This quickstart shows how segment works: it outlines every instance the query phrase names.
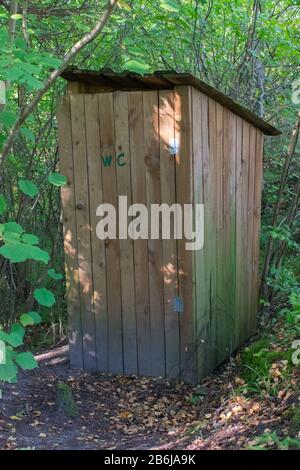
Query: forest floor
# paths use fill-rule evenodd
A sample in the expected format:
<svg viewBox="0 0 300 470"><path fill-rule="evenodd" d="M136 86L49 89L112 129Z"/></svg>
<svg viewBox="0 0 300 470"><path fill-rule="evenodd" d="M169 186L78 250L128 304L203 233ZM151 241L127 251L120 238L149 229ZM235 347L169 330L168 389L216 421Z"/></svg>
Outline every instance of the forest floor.
<svg viewBox="0 0 300 470"><path fill-rule="evenodd" d="M68 365L44 366L29 373L23 373L17 385L8 385L3 388L3 397L0 401L0 448L5 449L191 449L245 449L257 445L262 448L292 448L300 443L300 394L299 383L300 371L298 367L293 367L288 376L284 373L286 361L273 358L269 373L269 383L258 381L259 389L254 391L241 377L241 352L197 387L160 379L138 378L134 376L114 376L102 374L87 374L70 371ZM77 414L72 417L59 409L57 404L58 384L66 384L76 404ZM271 347L278 352L278 344ZM294 419L298 412L299 422ZM251 346L244 351L251 352Z"/></svg>

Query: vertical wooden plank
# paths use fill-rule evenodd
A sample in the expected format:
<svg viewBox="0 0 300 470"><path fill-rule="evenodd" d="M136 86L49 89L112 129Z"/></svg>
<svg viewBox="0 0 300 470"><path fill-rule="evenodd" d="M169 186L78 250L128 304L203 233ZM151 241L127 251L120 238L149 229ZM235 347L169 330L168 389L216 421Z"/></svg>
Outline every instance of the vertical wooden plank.
<svg viewBox="0 0 300 470"><path fill-rule="evenodd" d="M213 276L213 243L215 227L213 220L213 166L214 160L210 154L209 139L209 108L208 97L202 94L202 130L201 134L202 138L203 158L203 187L205 211L204 219L205 221L205 231L204 236L205 240L204 255L205 277L205 293L206 301L205 312L207 328L207 338L206 343L209 343L209 347L207 347L207 356L206 360L207 364L206 369L206 375L212 367L214 354L212 350L211 343L213 308L212 288Z"/></svg>
<svg viewBox="0 0 300 470"><path fill-rule="evenodd" d="M91 246L92 262L93 284L93 308L95 320L96 353L97 363L97 370L102 371L109 371L108 356L108 321L107 316L106 279L105 241L97 238L96 233L96 227L99 219L96 215L97 208L100 204L104 203L102 185L102 166L100 154L100 134L99 119L98 98L97 94L85 94L84 98L86 121L86 131L88 171L90 211L91 231Z"/></svg>
<svg viewBox="0 0 300 470"><path fill-rule="evenodd" d="M85 130L85 118L84 99L83 95L70 95L71 113L74 174L76 210L77 235L78 245L79 287L80 293L80 301L83 341L83 362L85 370L96 370L95 326L93 307L93 291L90 242L91 243L90 233L89 196L88 190L89 184L87 170L86 139Z"/></svg>
<svg viewBox="0 0 300 470"><path fill-rule="evenodd" d="M231 265L231 216L230 212L231 208L231 199L230 195L231 185L231 177L230 173L231 169L231 149L232 145L231 124L231 115L230 111L223 107L223 176L223 196L222 200L223 208L222 248L222 262L223 282L222 313L222 333L220 347L220 360L222 361L228 356L232 349L232 334L234 331L234 313L231 307L231 292L232 288Z"/></svg>
<svg viewBox="0 0 300 470"><path fill-rule="evenodd" d="M165 366L165 329L164 308L163 285L163 276L162 267L163 265L162 240L152 240L150 236L148 243L149 267L149 286L151 342L152 375L165 376L166 371ZM151 204L161 204L160 158L159 131L158 102L158 91L148 91L143 93L143 107L145 154L146 176L147 207L150 214L151 208Z"/></svg>
<svg viewBox="0 0 300 470"><path fill-rule="evenodd" d="M204 249L193 252L194 264L194 302L196 314L196 336L198 379L205 376L209 366L208 359L210 345L209 338L209 328L207 314L207 296L205 278L206 269L205 262L205 253L207 240L204 236ZM203 145L202 130L204 126L203 122L202 107L203 95L197 90L192 87L192 124L193 146L193 174L194 204L204 204L203 169Z"/></svg>
<svg viewBox="0 0 300 470"><path fill-rule="evenodd" d="M71 126L70 99L67 95L63 100L58 109L57 114L59 142L60 172L67 177L67 184L61 188L61 193L63 213L63 223L64 241L65 263L67 295L69 334L69 344L70 366L76 368L83 368L83 356L82 333L79 290L78 260L77 255L77 233L75 203L74 172L72 149L72 135Z"/></svg>
<svg viewBox="0 0 300 470"><path fill-rule="evenodd" d="M248 197L248 233L247 252L248 286L248 324L247 331L248 337L254 333L254 327L255 323L253 320L255 316L254 296L255 297L253 282L253 247L254 239L253 241L254 229L254 213L255 191L255 177L256 155L256 128L251 125L250 128L249 163Z"/></svg>
<svg viewBox="0 0 300 470"><path fill-rule="evenodd" d="M122 310L123 326L124 367L124 372L128 374L137 374L138 370L137 355L137 338L136 323L135 300L134 271L133 240L127 236L127 239L120 239L120 259L121 281ZM115 144L117 160L116 165L118 195L127 196L128 207L132 204L131 169L129 139L128 104L128 94L125 92L115 92L114 97Z"/></svg>
<svg viewBox="0 0 300 470"><path fill-rule="evenodd" d="M224 234L223 233L223 186L224 182L223 178L224 152L223 144L224 138L223 107L218 103L216 103L216 179L217 183L216 194L216 219L217 229L216 252L217 263L216 288L216 310L215 314L217 318L216 333L216 360L219 364L223 359L225 318L225 306L226 304L224 296L224 279L226 275L223 270L224 257L223 238Z"/></svg>
<svg viewBox="0 0 300 470"><path fill-rule="evenodd" d="M184 312L180 316L180 342L181 364L181 374L183 379L189 382L195 382L197 373L197 363L195 339L195 311L193 301L193 252L185 249L186 239L178 240L178 262L179 284L179 295L183 298ZM177 202L183 206L185 204L193 204L193 186L192 163L192 144L191 87L175 87L175 93L180 97L181 111L180 134L180 147L177 161L176 162L176 180Z"/></svg>
<svg viewBox="0 0 300 470"><path fill-rule="evenodd" d="M254 219L254 196L255 174L256 141L256 130L251 124L250 131L249 160L248 197L248 220L247 243L247 285L248 305L247 328L247 338L254 333L253 326L253 274L253 227Z"/></svg>
<svg viewBox="0 0 300 470"><path fill-rule="evenodd" d="M235 188L236 210L236 267L235 284L236 288L235 303L236 307L235 320L235 329L236 347L241 346L241 337L240 332L242 321L242 313L243 305L242 301L243 297L242 286L241 282L242 278L243 265L245 256L243 252L242 243L242 196L243 192L242 183L242 136L243 124L241 118L237 117L236 127L236 183Z"/></svg>
<svg viewBox="0 0 300 470"><path fill-rule="evenodd" d="M231 354L236 348L235 324L236 322L236 286L235 282L236 276L236 153L237 131L237 117L231 112L229 112L228 121L228 130L229 134L228 151L229 179L229 206L228 210L229 214L229 276L230 282L228 291L229 293L229 299L228 312L229 321L227 326L228 330L227 338L228 354Z"/></svg>
<svg viewBox="0 0 300 470"><path fill-rule="evenodd" d="M179 332L179 314L173 310L173 298L178 296L178 277L177 254L177 242L173 237L169 240L163 240L163 288L164 302L165 324L165 343L166 365L166 378L178 378L180 374L180 355ZM180 139L180 134L181 109L179 97L174 95L174 91L159 91L159 123L160 145L160 162L161 184L161 201L171 206L176 202L175 163L176 156L169 154L169 141L175 138ZM175 117L175 104L177 113Z"/></svg>
<svg viewBox="0 0 300 470"><path fill-rule="evenodd" d="M259 265L260 243L261 208L262 187L263 177L263 153L264 135L260 130L256 129L256 146L255 169L254 203L254 211L253 234L253 319L252 328L255 329L256 325L258 305L259 277Z"/></svg>
<svg viewBox="0 0 300 470"><path fill-rule="evenodd" d="M149 292L149 282L148 261L148 243L146 239L139 239L134 241L135 290L135 296L137 327L138 357L138 369L140 374L151 375L152 370L151 359L151 342ZM132 202L136 203L147 204L146 186L145 163L144 133L143 118L143 96L142 92L131 92L129 95L129 115L130 137L131 170L132 186Z"/></svg>
<svg viewBox="0 0 300 470"><path fill-rule="evenodd" d="M211 366L214 367L217 363L217 324L219 317L218 312L217 289L217 279L219 267L219 264L217 248L217 214L218 192L218 177L219 179L218 164L217 141L217 119L216 102L209 98L209 120L208 124L209 130L209 151L211 170L211 204L212 230L209 236L211 247L212 256L211 260L212 264L212 280L210 292L210 302L212 306L211 325L210 342Z"/></svg>
<svg viewBox="0 0 300 470"><path fill-rule="evenodd" d="M106 272L107 294L108 322L109 352L109 368L112 373L123 373L123 367L122 317L121 294L120 269L120 248L118 239L108 239L105 241L106 249ZM113 93L104 93L98 95L99 103L100 131L102 170L102 177L103 197L105 202L113 205L117 211L118 204L117 185L115 158L115 147L113 101ZM105 167L103 160L108 162Z"/></svg>
<svg viewBox="0 0 300 470"><path fill-rule="evenodd" d="M241 185L242 189L241 208L242 213L241 222L242 225L241 230L242 250L243 256L241 278L241 294L242 298L241 313L240 334L241 344L247 339L248 312L249 310L248 299L248 272L246 259L248 246L247 247L248 239L248 194L249 172L249 161L250 129L250 125L245 121L243 121L242 157L241 162Z"/></svg>

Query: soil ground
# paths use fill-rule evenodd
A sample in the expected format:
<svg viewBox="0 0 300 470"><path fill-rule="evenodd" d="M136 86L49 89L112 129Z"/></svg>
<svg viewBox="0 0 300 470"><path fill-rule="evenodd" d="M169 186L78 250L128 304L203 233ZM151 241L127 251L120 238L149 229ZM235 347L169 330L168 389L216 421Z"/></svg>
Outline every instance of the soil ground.
<svg viewBox="0 0 300 470"><path fill-rule="evenodd" d="M287 427L284 416L284 412L292 402L297 402L298 397L292 393L281 396L277 399L266 397L258 401L233 392L238 380L236 365L232 361L197 387L192 387L179 382L170 382L160 379L138 378L134 376L115 376L100 374L87 374L70 371L68 365L46 366L42 364L38 370L22 374L17 385L8 385L3 388L3 397L0 401L0 448L5 449L234 449L246 448L253 442L254 437L260 435L267 430L275 430L282 434ZM71 418L57 408L57 387L60 382L69 386L77 406L78 414Z"/></svg>

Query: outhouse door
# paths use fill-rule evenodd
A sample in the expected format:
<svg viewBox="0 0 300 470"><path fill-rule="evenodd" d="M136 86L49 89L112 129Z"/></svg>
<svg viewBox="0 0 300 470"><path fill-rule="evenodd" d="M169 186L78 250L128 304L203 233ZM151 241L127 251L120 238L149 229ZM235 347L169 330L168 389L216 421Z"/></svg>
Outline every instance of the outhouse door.
<svg viewBox="0 0 300 470"><path fill-rule="evenodd" d="M63 190L65 246L68 283L68 300L70 316L70 352L72 365L85 369L156 376L179 377L181 369L187 367L187 345L191 343L193 324L192 315L192 254L184 249L184 240L166 239L131 239L123 232L117 234L117 238L99 239L96 232L100 218L96 211L101 204L110 204L117 209L117 233L120 228L119 212L124 214L124 206L119 210L120 196L127 196L127 207L139 203L150 209L151 204L168 204L192 202L190 159L191 151L189 116L190 87L180 87L179 90L113 92L86 94L71 94L66 96L59 112L61 172L67 176L69 184Z"/></svg>

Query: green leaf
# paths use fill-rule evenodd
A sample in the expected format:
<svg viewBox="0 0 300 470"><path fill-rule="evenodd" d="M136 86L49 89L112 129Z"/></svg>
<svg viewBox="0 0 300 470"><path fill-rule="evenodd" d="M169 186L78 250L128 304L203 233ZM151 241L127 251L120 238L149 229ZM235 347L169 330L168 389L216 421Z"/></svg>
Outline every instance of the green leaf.
<svg viewBox="0 0 300 470"><path fill-rule="evenodd" d="M15 232L9 232L5 231L3 236L3 240L7 243L13 243L13 244L20 241L20 234Z"/></svg>
<svg viewBox="0 0 300 470"><path fill-rule="evenodd" d="M35 325L40 324L42 320L40 314L37 312L33 311L31 312L25 313L20 316L20 323L25 327L31 325Z"/></svg>
<svg viewBox="0 0 300 470"><path fill-rule="evenodd" d="M63 186L66 184L67 180L67 179L65 176L58 173L51 173L48 178L49 183L50 183L55 186Z"/></svg>
<svg viewBox="0 0 300 470"><path fill-rule="evenodd" d="M30 352L24 352L19 354L18 354L15 359L15 361L22 369L27 370L31 370L37 367L38 365L32 353Z"/></svg>
<svg viewBox="0 0 300 470"><path fill-rule="evenodd" d="M35 311L31 311L27 313L29 314L28 315L33 319L35 325L36 324L40 324L42 320L42 319L39 313Z"/></svg>
<svg viewBox="0 0 300 470"><path fill-rule="evenodd" d="M34 293L34 297L35 299L40 305L48 307L51 307L56 301L54 294L52 292L45 288L40 288L42 289L35 289Z"/></svg>
<svg viewBox="0 0 300 470"><path fill-rule="evenodd" d="M23 249L28 259L32 259L33 260L42 262L46 264L48 264L48 263L50 259L49 253L36 246L23 244Z"/></svg>
<svg viewBox="0 0 300 470"><path fill-rule="evenodd" d="M49 277L50 277L56 280L60 280L63 279L63 275L61 273L57 273L54 269L49 269L48 272Z"/></svg>
<svg viewBox="0 0 300 470"><path fill-rule="evenodd" d="M15 380L17 376L18 370L16 365L11 361L10 361L5 364L0 364L0 381L8 382L11 383L15 382Z"/></svg>
<svg viewBox="0 0 300 470"><path fill-rule="evenodd" d="M26 252L25 254L21 244L19 245L15 245L11 244L13 245L5 245L0 248L0 254L4 257L8 259L13 263L23 262L26 261L27 257Z"/></svg>
<svg viewBox="0 0 300 470"><path fill-rule="evenodd" d="M0 331L0 340L4 341L5 342L14 347L18 347L22 345L23 343L23 339L25 331L23 327L22 326L18 324L13 324L15 325L12 325L10 333L7 333L1 330Z"/></svg>
<svg viewBox="0 0 300 470"><path fill-rule="evenodd" d="M16 119L16 114L10 111L1 111L0 114L0 122L2 122L5 127L8 128L12 127Z"/></svg>
<svg viewBox="0 0 300 470"><path fill-rule="evenodd" d="M20 179L18 182L19 189L26 195L31 197L35 197L38 194L39 190L36 184L29 180L24 179Z"/></svg>
<svg viewBox="0 0 300 470"><path fill-rule="evenodd" d="M39 242L39 238L36 236L32 234L28 234L26 233L22 235L22 241L25 243L32 245L37 245Z"/></svg>
<svg viewBox="0 0 300 470"><path fill-rule="evenodd" d="M29 314L25 313L20 316L20 322L23 327L29 326L30 325L34 325L34 321L32 317Z"/></svg>
<svg viewBox="0 0 300 470"><path fill-rule="evenodd" d="M32 74L39 74L41 70L40 67L37 66L27 62L20 62L19 65L27 74L30 74L28 77L28 81L31 77L31 73Z"/></svg>
<svg viewBox="0 0 300 470"><path fill-rule="evenodd" d="M18 20L23 18L22 14L12 14L10 18L14 20Z"/></svg>
<svg viewBox="0 0 300 470"><path fill-rule="evenodd" d="M131 11L131 7L128 3L123 0L117 0L117 7L118 5L121 9L125 9L127 11Z"/></svg>
<svg viewBox="0 0 300 470"><path fill-rule="evenodd" d="M16 233L21 234L24 232L23 228L17 223L13 221L10 221L3 224L4 226L5 232L12 232Z"/></svg>
<svg viewBox="0 0 300 470"><path fill-rule="evenodd" d="M131 71L141 74L147 73L149 70L149 66L145 63L140 61L134 60L130 60L125 63L125 68Z"/></svg>
<svg viewBox="0 0 300 470"><path fill-rule="evenodd" d="M165 10L171 12L178 12L180 7L180 6L177 1L171 0L162 0L160 3L160 7Z"/></svg>
<svg viewBox="0 0 300 470"><path fill-rule="evenodd" d="M5 213L7 209L7 205L5 197L1 194L0 195L0 215L4 214Z"/></svg>
<svg viewBox="0 0 300 470"><path fill-rule="evenodd" d="M9 334L15 335L22 339L22 341L25 334L25 331L23 327L18 323L14 323L11 327L11 333Z"/></svg>
<svg viewBox="0 0 300 470"><path fill-rule="evenodd" d="M35 138L35 136L33 132L29 129L26 127L22 127L21 130L22 135L27 139L32 142L34 142Z"/></svg>

